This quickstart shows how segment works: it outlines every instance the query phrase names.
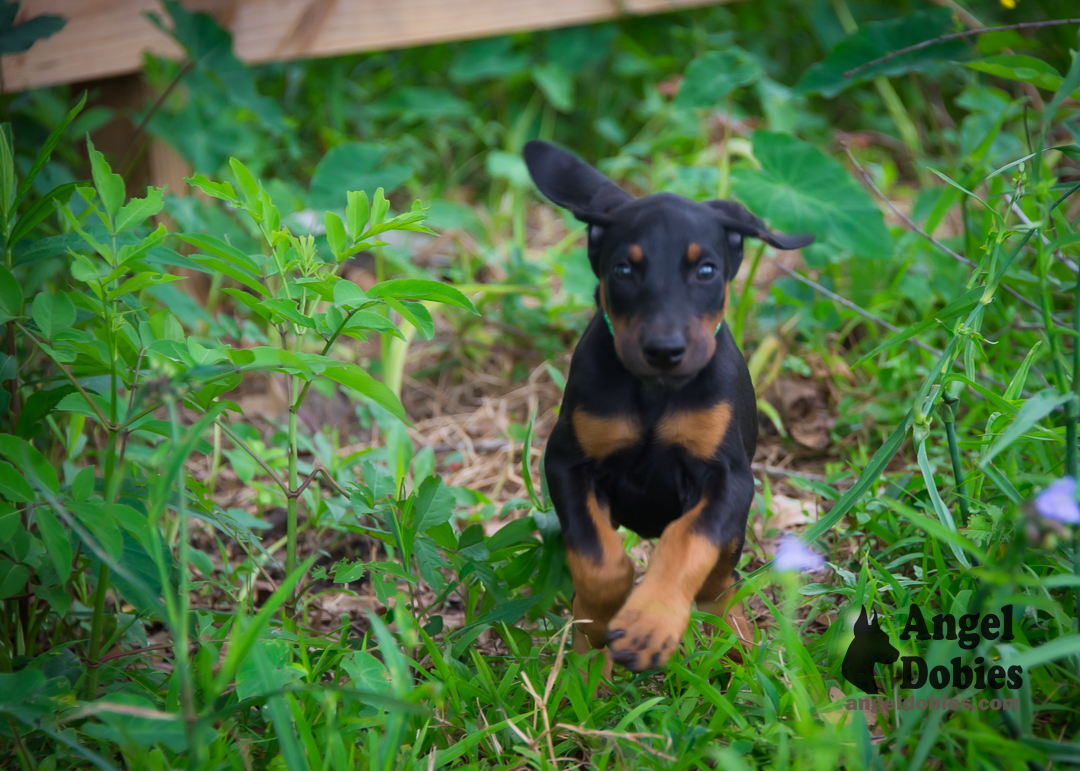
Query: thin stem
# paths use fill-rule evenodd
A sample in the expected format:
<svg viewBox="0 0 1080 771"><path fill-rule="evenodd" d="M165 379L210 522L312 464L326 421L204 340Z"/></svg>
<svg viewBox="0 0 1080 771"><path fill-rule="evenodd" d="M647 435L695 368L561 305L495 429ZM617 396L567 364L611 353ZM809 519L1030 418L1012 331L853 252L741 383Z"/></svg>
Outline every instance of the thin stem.
<svg viewBox="0 0 1080 771"><path fill-rule="evenodd" d="M1078 420L1080 420L1080 376L1080 337L1074 336L1072 343L1072 385L1074 397L1067 407L1067 465L1069 475L1075 479L1080 477L1080 449L1078 447ZM1080 335L1080 279L1077 279L1075 288L1072 330L1076 335Z"/></svg>
<svg viewBox="0 0 1080 771"><path fill-rule="evenodd" d="M951 258L973 269L978 268L974 262L952 250L926 232L905 214L898 210L873 181L867 172L855 158L847 144L843 141L842 146L852 164L860 174L871 189L905 225L925 239L932 245ZM1042 310L1041 306L1007 285L1003 287L1006 292L1031 309L1041 314ZM967 226L966 208L964 214L965 230Z"/></svg>
<svg viewBox="0 0 1080 771"><path fill-rule="evenodd" d="M136 142L142 134L151 119L171 93L181 81L191 70L196 62L189 60L184 65L155 102L151 108L142 119L128 142L117 166L121 174L126 176L127 169L125 164Z"/></svg>
<svg viewBox="0 0 1080 771"><path fill-rule="evenodd" d="M958 524L959 528L965 526L969 517L969 512L964 474L955 429L955 420L958 402L958 398L947 391L944 395L940 410L945 427L956 488L957 498L961 515L961 520Z"/></svg>
<svg viewBox="0 0 1080 771"><path fill-rule="evenodd" d="M50 350L41 342L22 324L17 324L18 328L59 367L71 384L79 391L102 424L108 430L114 430L118 428L104 415L79 382L65 365L53 358Z"/></svg>
<svg viewBox="0 0 1080 771"><path fill-rule="evenodd" d="M221 430L239 447L245 451L273 480L286 496L290 489L284 480L282 480L274 470L266 463L264 459L249 446L224 423L220 419L215 421L215 425L220 426Z"/></svg>
<svg viewBox="0 0 1080 771"><path fill-rule="evenodd" d="M8 723L15 741L17 751L24 769L27 771L36 771L37 767L33 757L29 750L25 745L13 719L9 718Z"/></svg>
<svg viewBox="0 0 1080 771"><path fill-rule="evenodd" d="M807 285L838 303L871 321L882 326L895 334L899 334L902 330L889 322L867 311L856 304L839 295L779 262L775 264L783 271L793 278ZM942 352L915 339L911 342L921 349L935 356L941 356Z"/></svg>
<svg viewBox="0 0 1080 771"><path fill-rule="evenodd" d="M287 542L286 573L291 574L296 565L297 498L290 494L287 500ZM289 453L288 488L290 492L297 489L298 485L297 462L298 447L297 442L297 409L291 409L289 415Z"/></svg>
<svg viewBox="0 0 1080 771"><path fill-rule="evenodd" d="M883 56L844 72L844 77L849 78L865 70L911 52L919 50L941 43L991 32L1017 30L1076 24L1080 24L1080 18L1029 22L993 27L981 27L959 32L946 34L909 46L890 52Z"/></svg>
<svg viewBox="0 0 1080 771"><path fill-rule="evenodd" d="M741 351L743 344L745 319L750 305L750 297L752 296L753 282L759 267L765 247L763 242L754 254L749 271L740 294L735 313L735 340Z"/></svg>
<svg viewBox="0 0 1080 771"><path fill-rule="evenodd" d="M87 701L92 700L96 694L99 670L98 666L103 632L104 612L104 603L109 581L110 567L102 560L99 567L97 584L93 597L93 611L88 653L87 657L89 664L84 685L83 698Z"/></svg>

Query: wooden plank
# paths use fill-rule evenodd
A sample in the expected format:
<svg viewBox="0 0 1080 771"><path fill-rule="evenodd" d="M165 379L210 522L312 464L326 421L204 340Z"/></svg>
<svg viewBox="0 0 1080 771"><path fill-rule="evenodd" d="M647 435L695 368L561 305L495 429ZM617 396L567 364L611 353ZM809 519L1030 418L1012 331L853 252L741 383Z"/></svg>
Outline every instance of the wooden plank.
<svg viewBox="0 0 1080 771"><path fill-rule="evenodd" d="M234 34L234 50L242 60L252 63L388 49L529 30L575 25L609 19L621 14L641 15L734 1L730 0L181 0L186 8L209 11ZM69 19L63 31L35 45L26 53L1 57L5 84L9 91L129 74L141 70L143 51L174 57L182 56L176 45L146 18L147 11L163 12L157 0L22 0L19 20L52 13Z"/></svg>

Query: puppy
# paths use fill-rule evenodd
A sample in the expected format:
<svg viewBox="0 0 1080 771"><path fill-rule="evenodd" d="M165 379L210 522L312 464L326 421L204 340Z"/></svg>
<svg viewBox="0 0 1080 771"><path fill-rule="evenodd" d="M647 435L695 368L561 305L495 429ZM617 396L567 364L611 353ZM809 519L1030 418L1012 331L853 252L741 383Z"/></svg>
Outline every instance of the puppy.
<svg viewBox="0 0 1080 771"><path fill-rule="evenodd" d="M635 672L664 666L686 632L693 604L724 619L740 638L753 640L743 609L730 605L754 490L751 464L757 437L756 399L751 377L724 319L730 284L742 263L744 237L758 238L779 249L796 249L811 243L815 237L775 234L737 202L723 201L696 202L667 192L636 199L592 167L550 143L530 141L523 152L532 179L545 196L588 225L588 259L598 279L598 309L573 353L560 415L546 447L545 478L562 530L575 591L573 615L588 622L575 626L574 649L580 652L607 646L614 661ZM633 566L617 531L620 525L657 542L645 577L635 588Z"/></svg>

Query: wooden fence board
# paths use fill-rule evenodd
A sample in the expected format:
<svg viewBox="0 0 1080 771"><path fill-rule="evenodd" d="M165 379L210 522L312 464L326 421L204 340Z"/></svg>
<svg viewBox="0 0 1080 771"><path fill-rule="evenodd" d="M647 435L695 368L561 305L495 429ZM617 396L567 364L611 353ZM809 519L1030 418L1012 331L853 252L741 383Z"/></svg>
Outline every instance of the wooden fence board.
<svg viewBox="0 0 1080 771"><path fill-rule="evenodd" d="M234 50L242 60L252 63L388 49L599 21L621 15L641 15L735 1L731 0L182 0L186 8L209 11L234 34ZM19 20L52 13L69 19L62 32L37 43L26 53L1 57L5 86L9 91L116 76L141 70L143 51L179 57L178 47L146 18L146 11L163 11L157 0L22 0Z"/></svg>

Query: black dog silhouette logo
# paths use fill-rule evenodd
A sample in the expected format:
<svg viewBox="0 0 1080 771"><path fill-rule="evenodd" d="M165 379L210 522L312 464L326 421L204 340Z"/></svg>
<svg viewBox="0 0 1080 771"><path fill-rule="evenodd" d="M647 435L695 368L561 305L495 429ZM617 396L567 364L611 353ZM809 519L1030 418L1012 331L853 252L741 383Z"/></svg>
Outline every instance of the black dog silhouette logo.
<svg viewBox="0 0 1080 771"><path fill-rule="evenodd" d="M874 666L879 663L887 665L895 663L899 656L899 652L891 643L886 633L880 629L877 616L870 622L865 608L862 608L854 627L855 636L850 644L842 663L841 673L846 680L869 694L881 694L874 676Z"/></svg>

